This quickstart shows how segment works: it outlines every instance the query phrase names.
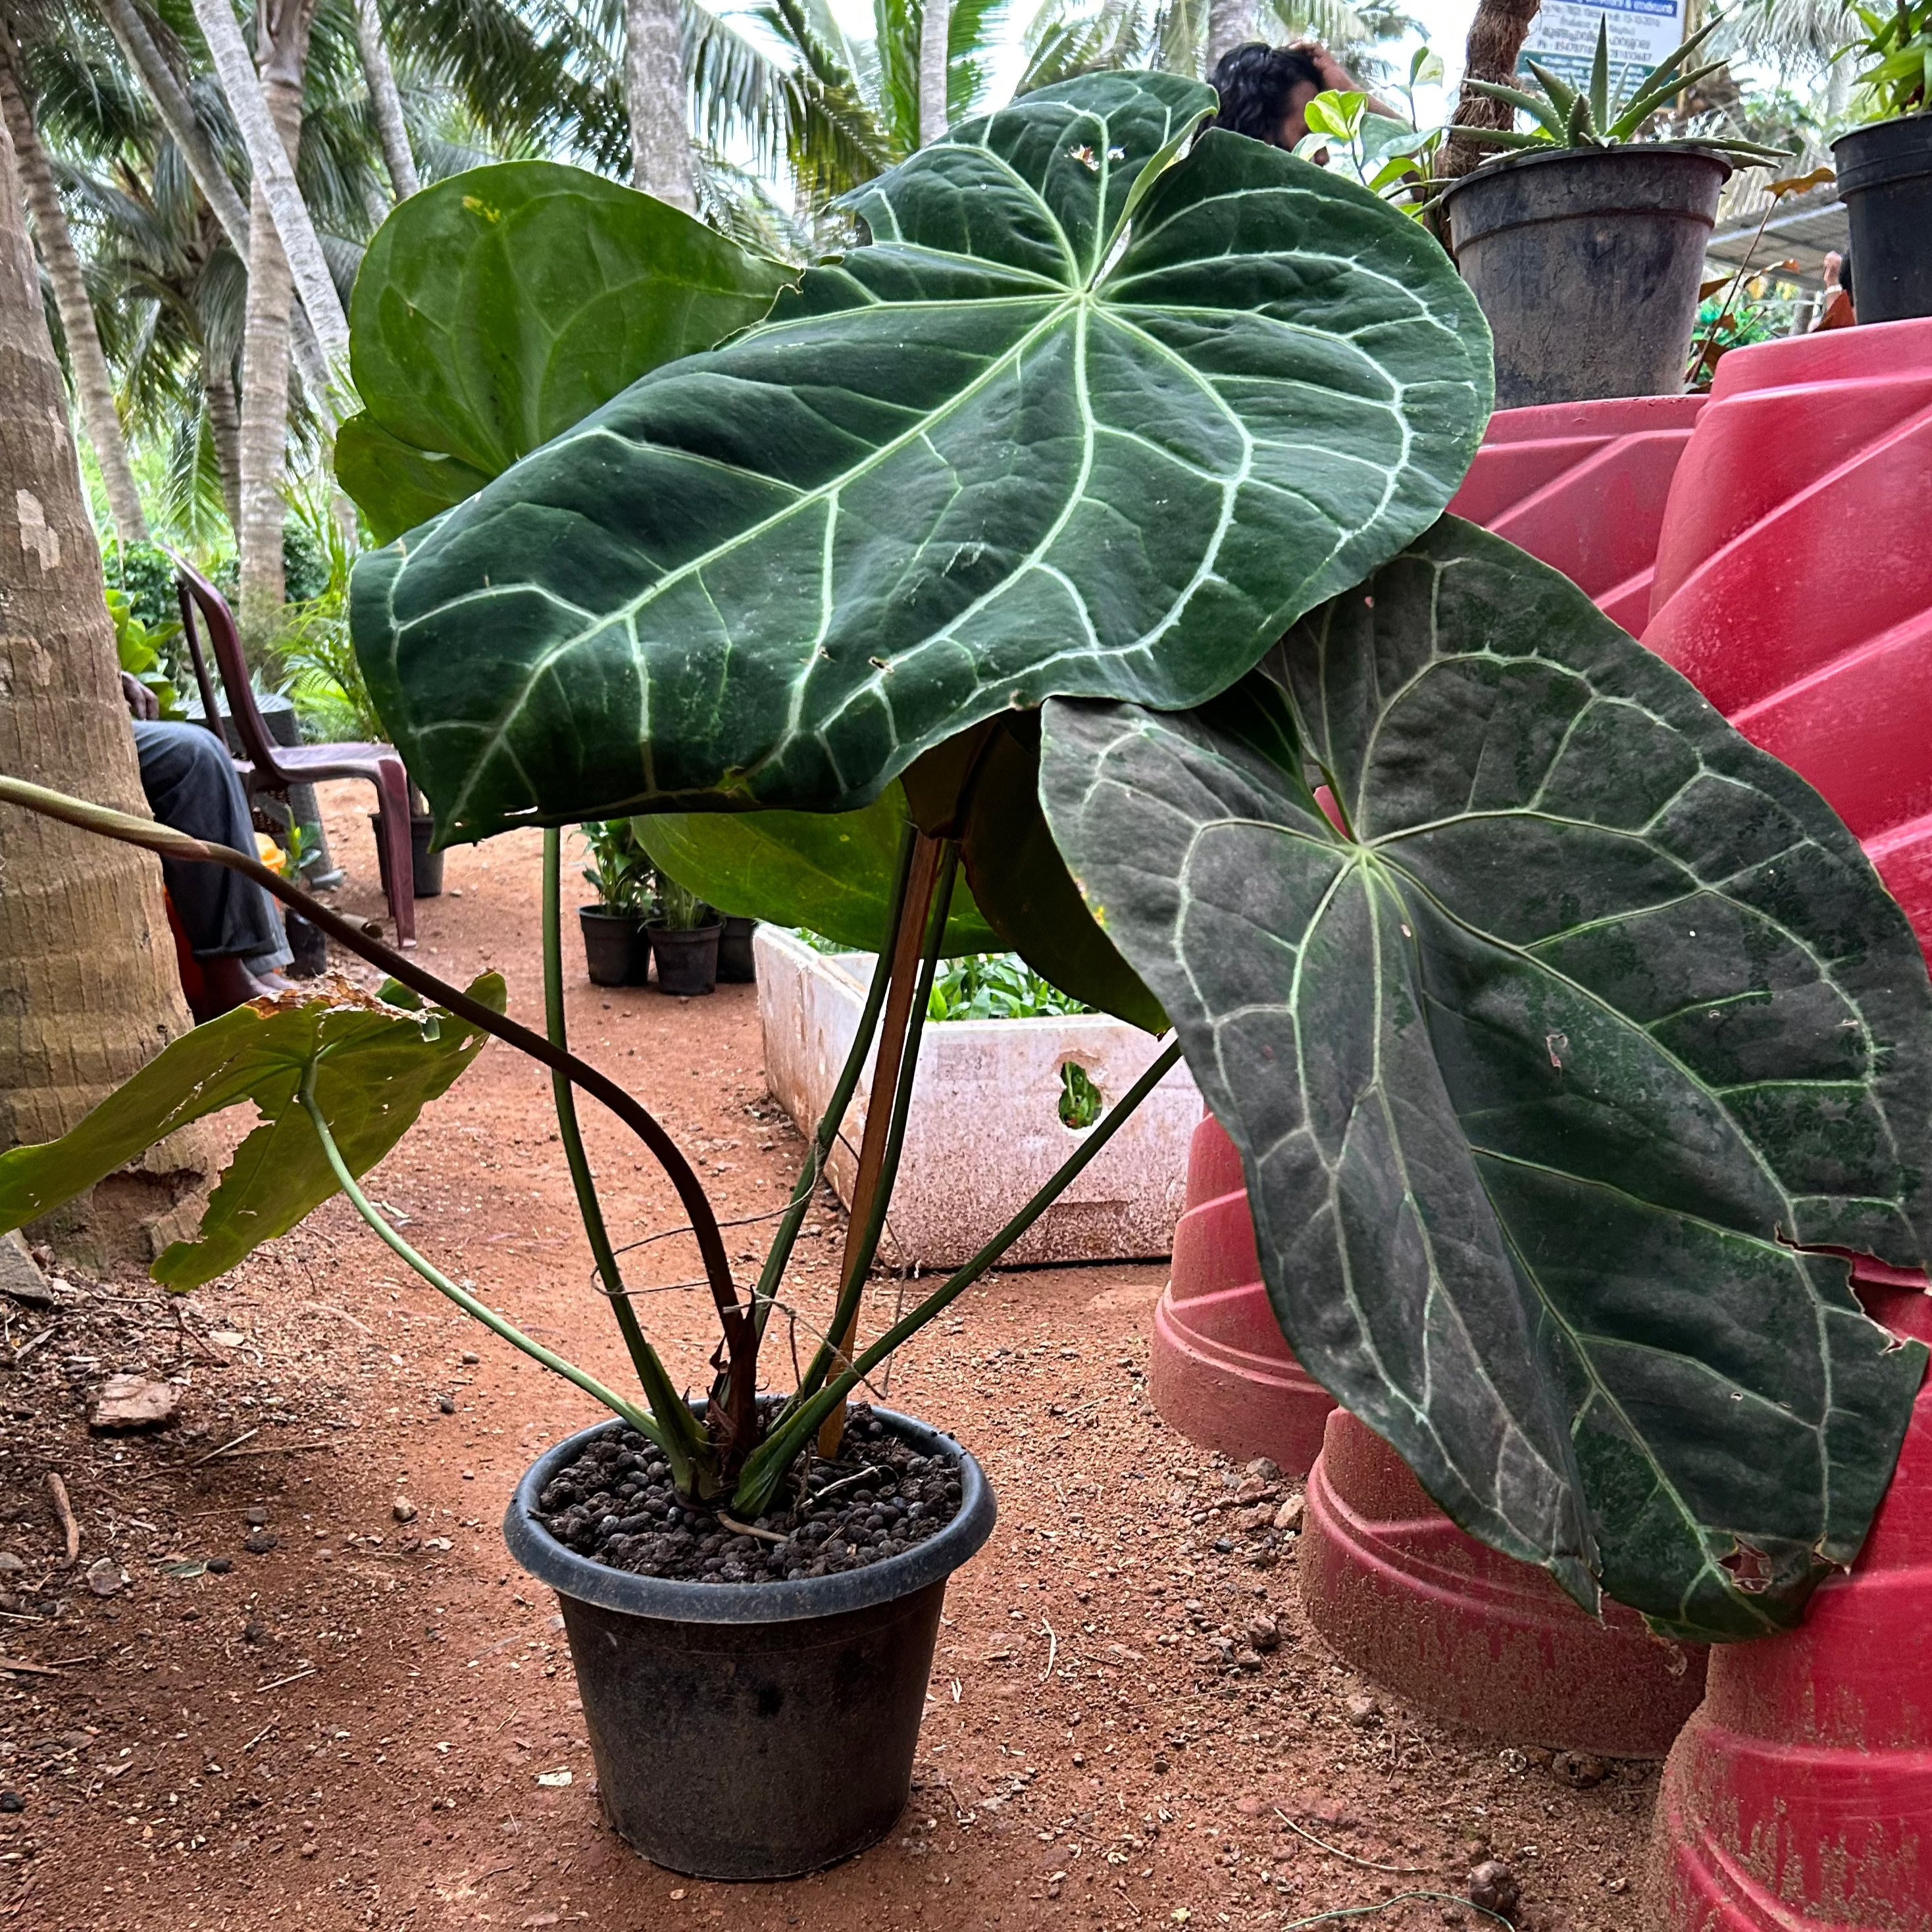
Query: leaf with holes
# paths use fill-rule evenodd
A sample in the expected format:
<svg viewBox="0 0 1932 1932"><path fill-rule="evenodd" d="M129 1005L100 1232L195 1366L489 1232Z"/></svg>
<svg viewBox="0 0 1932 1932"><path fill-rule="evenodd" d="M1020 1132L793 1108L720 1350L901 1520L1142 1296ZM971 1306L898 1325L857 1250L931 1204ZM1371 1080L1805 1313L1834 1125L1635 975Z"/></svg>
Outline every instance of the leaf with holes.
<svg viewBox="0 0 1932 1932"><path fill-rule="evenodd" d="M807 274L765 322L719 350L658 370L415 538L358 564L352 600L355 638L373 696L448 840L629 810L856 808L923 752L997 712L1066 692L1183 706L1226 687L1304 610L1358 579L1430 523L1461 481L1489 412L1491 352L1480 311L1433 240L1364 190L1269 147L1216 130L1187 145L1213 94L1178 76L1118 74L1086 76L962 125L854 196L872 242Z"/></svg>
<svg viewBox="0 0 1932 1932"><path fill-rule="evenodd" d="M749 253L689 215L628 188L576 168L531 160L475 169L433 184L400 205L376 231L358 272L352 304L351 350L354 380L365 408L344 425L335 453L338 477L383 543L443 512L651 370L760 320L794 271Z"/></svg>
<svg viewBox="0 0 1932 1932"><path fill-rule="evenodd" d="M317 998L302 994L241 1006L178 1037L58 1140L0 1153L0 1231L20 1226L75 1196L190 1123L232 1106L252 1102L262 1119L237 1150L208 1204L196 1240L172 1244L152 1267L154 1279L181 1292L203 1285L291 1227L338 1191L334 1174L299 1096L308 1078L352 1174L363 1174L396 1144L428 1102L444 1093L481 1049L484 1036L441 1009L394 1004L336 982ZM471 996L502 1012L505 982L491 972L471 983Z"/></svg>
<svg viewBox="0 0 1932 1932"><path fill-rule="evenodd" d="M1792 1246L1841 1248L1915 1266L1926 1251L1932 992L1914 936L1848 832L1808 785L1730 729L1686 682L1611 624L1568 582L1500 541L1448 518L1408 553L1303 622L1237 691L1189 716L1056 700L1045 709L1042 792L1050 825L1096 916L1174 1018L1204 1097L1242 1150L1264 1273L1286 1336L1312 1373L1397 1450L1456 1521L1498 1549L1545 1565L1586 1606L1602 1588L1682 1636L1724 1641L1791 1625L1816 1582L1856 1554L1890 1476L1927 1359L1862 1313L1844 1259ZM1309 759L1326 778L1346 832L1324 816L1304 774Z"/></svg>

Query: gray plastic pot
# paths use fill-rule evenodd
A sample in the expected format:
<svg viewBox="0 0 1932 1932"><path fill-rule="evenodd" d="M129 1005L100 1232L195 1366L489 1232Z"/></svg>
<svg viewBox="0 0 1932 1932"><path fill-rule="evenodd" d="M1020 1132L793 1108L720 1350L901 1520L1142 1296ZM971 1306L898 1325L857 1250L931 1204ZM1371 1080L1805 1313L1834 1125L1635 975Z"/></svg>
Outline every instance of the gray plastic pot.
<svg viewBox="0 0 1932 1932"><path fill-rule="evenodd" d="M1495 339L1497 408L1683 392L1706 252L1730 163L1711 153L1641 145L1528 155L1487 164L1458 182L1444 196L1453 254L1487 318Z"/></svg>
<svg viewBox="0 0 1932 1932"><path fill-rule="evenodd" d="M875 1408L874 1415L924 1455L944 1454L959 1465L961 1508L944 1530L903 1554L854 1571L795 1581L711 1585L643 1577L580 1557L553 1538L533 1515L543 1488L590 1440L622 1425L604 1424L559 1443L526 1472L506 1513L503 1531L512 1558L559 1594L604 1810L617 1833L655 1863L692 1876L734 1880L773 1880L813 1871L861 1851L888 1833L904 1806L947 1579L985 1544L995 1521L995 1502L980 1467L953 1439L909 1418Z"/></svg>
<svg viewBox="0 0 1932 1932"><path fill-rule="evenodd" d="M1851 131L1833 144L1838 188L1849 218L1852 295L1857 320L1862 324L1932 316L1932 111L1897 118Z"/></svg>

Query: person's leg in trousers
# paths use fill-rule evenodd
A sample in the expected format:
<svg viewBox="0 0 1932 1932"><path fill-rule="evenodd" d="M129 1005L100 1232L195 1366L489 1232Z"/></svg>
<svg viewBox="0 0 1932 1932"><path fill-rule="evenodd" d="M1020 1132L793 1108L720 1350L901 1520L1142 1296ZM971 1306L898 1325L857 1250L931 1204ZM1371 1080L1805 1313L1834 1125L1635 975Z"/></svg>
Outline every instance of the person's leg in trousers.
<svg viewBox="0 0 1932 1932"><path fill-rule="evenodd" d="M288 958L281 922L268 895L253 881L220 866L163 859L165 882L192 952L201 966L215 1013L277 989L254 976L246 964L266 956ZM253 853L256 838L240 779L224 745L201 725L137 721L132 724L143 790L157 820L191 836Z"/></svg>

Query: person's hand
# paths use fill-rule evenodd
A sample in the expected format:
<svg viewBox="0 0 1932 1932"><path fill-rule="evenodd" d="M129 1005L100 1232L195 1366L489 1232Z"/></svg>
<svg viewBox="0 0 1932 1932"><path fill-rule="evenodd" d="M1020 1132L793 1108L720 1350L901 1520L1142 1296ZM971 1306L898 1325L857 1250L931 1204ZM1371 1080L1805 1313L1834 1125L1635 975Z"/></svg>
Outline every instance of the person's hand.
<svg viewBox="0 0 1932 1932"><path fill-rule="evenodd" d="M154 693L132 674L123 670L119 674L124 698L131 716L138 721L158 722L160 716L159 701Z"/></svg>
<svg viewBox="0 0 1932 1932"><path fill-rule="evenodd" d="M1358 92L1365 91L1330 52L1318 42L1310 40L1296 44L1291 50L1304 55L1312 62L1325 90L1346 92Z"/></svg>

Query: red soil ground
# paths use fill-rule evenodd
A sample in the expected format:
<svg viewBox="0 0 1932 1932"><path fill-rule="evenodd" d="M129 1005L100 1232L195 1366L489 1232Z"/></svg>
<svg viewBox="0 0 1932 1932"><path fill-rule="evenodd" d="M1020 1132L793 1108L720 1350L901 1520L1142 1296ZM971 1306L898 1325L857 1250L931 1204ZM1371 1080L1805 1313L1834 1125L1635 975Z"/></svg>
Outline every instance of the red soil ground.
<svg viewBox="0 0 1932 1932"><path fill-rule="evenodd" d="M184 1306L142 1279L72 1282L50 1342L0 1373L0 1548L21 1558L0 1652L56 1674L0 1674L0 1782L24 1807L0 1818L0 1918L35 1928L470 1927L973 1928L1274 1927L1426 1891L1357 1923L1399 1928L1483 1922L1450 1902L1478 1858L1505 1857L1522 1878L1524 1924L1546 1932L1610 1932L1636 1923L1654 1769L1624 1765L1577 1790L1548 1764L1413 1714L1336 1663L1300 1615L1292 1558L1264 1572L1217 1553L1196 1516L1226 1496L1228 1469L1163 1427L1144 1392L1158 1264L1005 1273L987 1282L899 1358L889 1396L958 1435L987 1466L1002 1511L991 1545L952 1585L910 1807L895 1834L866 1856L806 1881L758 1888L690 1881L643 1862L605 1828L554 1602L508 1562L496 1527L518 1475L541 1448L596 1418L585 1399L499 1344L399 1268L339 1201ZM591 1276L541 1072L493 1045L370 1184L428 1253L550 1343L615 1382L626 1359ZM682 1003L646 989L603 993L578 978L570 1000L574 1044L633 1087L698 1156L728 1216L768 1210L796 1173L802 1144L764 1093L754 988ZM504 970L514 1012L540 1023L536 834L451 854L447 896L420 906L424 962L451 976ZM586 1126L620 1240L675 1225L669 1189L593 1108ZM108 1373L164 1373L183 1384L177 1425L147 1438L90 1437L86 1402ZM700 1388L709 1340L703 1294L668 1292L644 1305L676 1374ZM363 798L337 787L326 798L351 910L379 911ZM1255 1670L1228 1666L1214 1637L1243 1635L1257 1613L1279 1618L1283 1641ZM63 1474L82 1532L80 1559L66 1568L44 1478ZM839 1217L818 1212L806 1282L826 1300ZM687 1240L652 1248L643 1280L672 1283L694 1272ZM28 1343L50 1318L14 1309L10 1340ZM762 1250L755 1225L733 1241L746 1268ZM252 1510L277 1546L244 1549Z"/></svg>

